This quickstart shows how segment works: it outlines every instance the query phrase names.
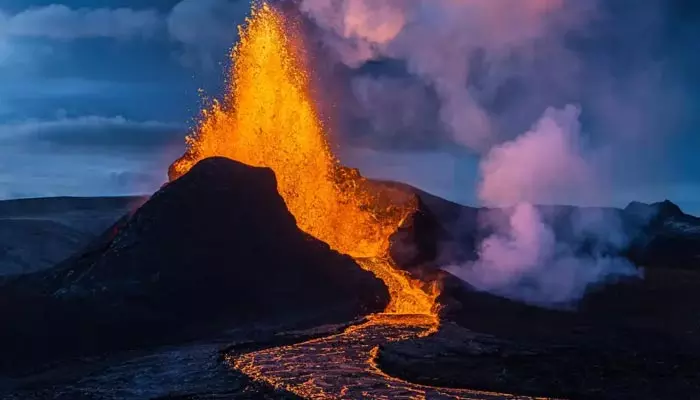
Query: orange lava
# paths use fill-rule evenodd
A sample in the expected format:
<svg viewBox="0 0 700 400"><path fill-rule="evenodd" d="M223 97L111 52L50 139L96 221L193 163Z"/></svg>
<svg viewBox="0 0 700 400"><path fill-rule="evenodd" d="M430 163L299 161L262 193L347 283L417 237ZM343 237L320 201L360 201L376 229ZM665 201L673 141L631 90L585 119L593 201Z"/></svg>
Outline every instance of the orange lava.
<svg viewBox="0 0 700 400"><path fill-rule="evenodd" d="M427 287L394 267L388 256L389 238L415 209L415 197L379 186L362 178L357 171L340 165L328 145L326 132L311 96L309 70L305 62L303 41L297 27L272 6L263 2L253 6L252 15L240 29L240 39L231 54L233 65L230 75L228 93L222 102L214 102L210 109L203 111L201 121L195 132L187 138L188 151L171 166L171 180L185 173L200 160L214 156L223 156L251 165L271 168L276 174L279 191L301 229L329 244L332 248L355 258L360 265L384 281L392 295L387 313L435 315L435 302L438 292L435 286Z"/></svg>

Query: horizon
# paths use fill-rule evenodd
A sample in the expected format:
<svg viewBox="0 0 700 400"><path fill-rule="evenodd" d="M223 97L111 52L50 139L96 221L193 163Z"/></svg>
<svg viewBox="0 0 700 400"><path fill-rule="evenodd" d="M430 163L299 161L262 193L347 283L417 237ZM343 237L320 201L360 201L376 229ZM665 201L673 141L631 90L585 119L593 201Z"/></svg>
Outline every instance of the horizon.
<svg viewBox="0 0 700 400"><path fill-rule="evenodd" d="M0 203L12 201L28 201L41 200L64 199L86 200L99 199L149 199L155 192L151 193L129 193L116 195L94 196L74 196L70 195L37 197L20 197L16 198L0 199ZM684 214L699 218L699 215L683 208L682 206L670 199L664 199L659 201L649 202L641 202L634 200L622 206L600 205L584 205L549 203L544 203L532 204L536 207L569 207L599 209L610 209L623 210L628 206L634 203L641 203L647 205L652 206L666 202L670 202L679 207ZM513 204L494 207L488 207L470 204L461 203L414 186L417 189L431 196L440 198L461 206L466 207L480 209L510 209L516 207L518 204ZM391 182L404 183L406 182L393 181Z"/></svg>

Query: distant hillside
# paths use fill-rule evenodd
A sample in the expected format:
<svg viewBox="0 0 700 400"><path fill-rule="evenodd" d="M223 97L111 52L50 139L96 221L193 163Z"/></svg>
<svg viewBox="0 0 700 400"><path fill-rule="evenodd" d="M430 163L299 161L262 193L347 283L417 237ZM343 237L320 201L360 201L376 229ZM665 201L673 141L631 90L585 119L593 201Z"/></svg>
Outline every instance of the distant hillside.
<svg viewBox="0 0 700 400"><path fill-rule="evenodd" d="M96 197L92 198L64 197L10 200L0 201L0 277L42 270L57 264L83 248L128 212L133 211L145 201L146 197ZM624 209L608 208L603 209L556 206L540 207L547 222L558 228L560 235L564 238L572 215L590 212L601 212L623 222L625 231L631 241L628 255L637 264L649 266L700 268L700 218L686 214L671 201L652 204L633 202ZM401 183L382 182L417 194L421 201L421 215L417 227L411 230L410 239L421 242L422 252L417 259L424 262L446 254L444 246L450 246L449 255L463 259L474 258L475 245L486 232L479 228L479 215L488 210L457 204Z"/></svg>
<svg viewBox="0 0 700 400"><path fill-rule="evenodd" d="M141 197L111 197L93 198L57 197L53 198L25 199L0 201L0 276L12 275L37 271L50 267L63 260L84 247L121 217L135 208L145 200Z"/></svg>
<svg viewBox="0 0 700 400"><path fill-rule="evenodd" d="M592 248L622 255L640 267L650 267L700 270L700 218L684 213L681 208L669 200L650 204L633 202L623 209L610 207L583 207L560 205L537 206L544 223L553 229L557 242L567 244L578 253L584 254ZM506 209L491 209L466 206L449 201L402 183L382 182L382 184L415 193L420 201L418 212L394 238L392 252L399 264L408 269L419 264L433 264L437 266L457 262L473 261L477 258L476 249L482 240L493 233L490 227L507 224L509 214ZM586 223L597 225L600 232L609 229L609 233L587 237L579 232ZM617 243L608 242L614 238Z"/></svg>

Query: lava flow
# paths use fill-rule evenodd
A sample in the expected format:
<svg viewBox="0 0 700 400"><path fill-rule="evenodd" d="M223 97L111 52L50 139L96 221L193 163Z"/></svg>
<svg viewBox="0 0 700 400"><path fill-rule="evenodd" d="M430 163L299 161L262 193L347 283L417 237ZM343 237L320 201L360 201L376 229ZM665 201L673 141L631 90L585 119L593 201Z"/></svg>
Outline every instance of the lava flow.
<svg viewBox="0 0 700 400"><path fill-rule="evenodd" d="M384 281L390 292L391 301L385 312L397 314L421 314L435 317L437 290L435 286L427 286L394 267L388 256L389 238L415 209L415 197L375 186L353 170L340 165L329 147L324 126L320 119L311 96L309 70L305 62L303 40L297 27L271 6L264 2L253 7L252 17L240 29L240 39L231 54L233 63L227 97L221 102L214 102L210 109L204 111L198 129L187 138L188 151L170 167L170 178L175 179L185 173L200 160L214 156L223 156L251 165L271 168L276 174L279 192L302 230L329 244L332 248L355 258L360 265Z"/></svg>
<svg viewBox="0 0 700 400"><path fill-rule="evenodd" d="M344 333L299 344L226 357L231 366L254 379L310 398L346 397L350 381L367 394L367 385L374 387L383 382L392 387L397 381L382 374L372 361L378 346L387 342L428 335L439 327L436 306L437 286L422 283L395 267L389 256L390 237L416 208L416 197L367 180L355 170L342 166L331 151L324 126L315 107L302 39L298 27L275 8L263 2L253 6L252 16L240 30L240 39L231 54L233 63L227 97L204 112L198 128L187 140L188 148L185 154L171 166L170 177L175 180L202 159L215 156L227 157L250 165L271 168L276 174L279 191L301 229L327 243L335 250L352 256L361 267L375 274L388 288L391 299L384 313L370 316L368 323L348 329ZM404 383L414 394L426 392L420 386ZM345 346L342 351L328 352L339 345Z"/></svg>

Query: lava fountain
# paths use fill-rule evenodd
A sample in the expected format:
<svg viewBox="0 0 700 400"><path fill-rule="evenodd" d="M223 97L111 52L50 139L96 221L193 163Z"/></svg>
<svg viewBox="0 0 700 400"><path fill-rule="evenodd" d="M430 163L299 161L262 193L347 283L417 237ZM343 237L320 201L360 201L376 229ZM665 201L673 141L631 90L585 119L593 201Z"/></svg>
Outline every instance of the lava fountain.
<svg viewBox="0 0 700 400"><path fill-rule="evenodd" d="M239 30L240 38L231 55L233 61L229 79L228 93L222 101L213 103L210 108L204 111L198 127L187 139L187 152L170 167L170 179L176 179L201 160L213 156L223 156L254 166L271 168L276 174L279 192L302 230L329 244L332 248L355 258L360 265L384 281L391 295L391 301L385 313L400 314L419 314L431 316L435 321L437 289L435 285L427 286L394 267L388 255L390 237L415 209L415 198L377 185L361 177L357 171L342 166L332 152L327 140L326 129L320 118L311 95L311 83L303 39L298 26L269 4L263 2L253 6L252 15Z"/></svg>

